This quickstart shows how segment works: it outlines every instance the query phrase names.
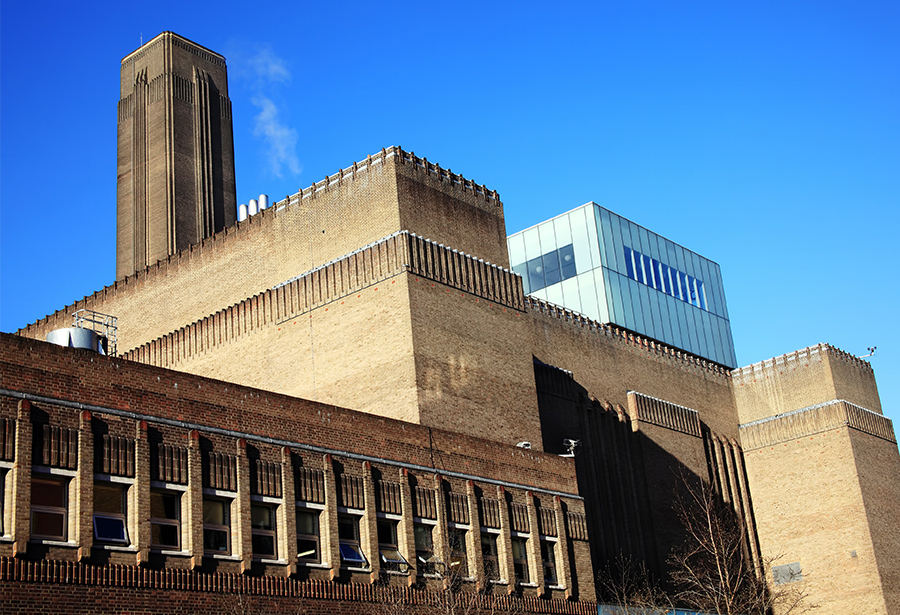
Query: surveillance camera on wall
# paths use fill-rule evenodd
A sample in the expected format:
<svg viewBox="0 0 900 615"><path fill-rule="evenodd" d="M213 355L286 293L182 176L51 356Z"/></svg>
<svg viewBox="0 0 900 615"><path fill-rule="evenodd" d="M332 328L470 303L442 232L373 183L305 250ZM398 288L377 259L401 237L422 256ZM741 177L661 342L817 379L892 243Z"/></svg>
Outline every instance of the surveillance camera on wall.
<svg viewBox="0 0 900 615"><path fill-rule="evenodd" d="M516 447L526 449L530 449L533 447L532 446L531 442L527 441L522 441L518 443L517 442Z"/></svg>
<svg viewBox="0 0 900 615"><path fill-rule="evenodd" d="M581 444L581 440L569 439L563 439L563 445L566 447L567 451L566 453L559 456L566 457L575 457L575 449Z"/></svg>

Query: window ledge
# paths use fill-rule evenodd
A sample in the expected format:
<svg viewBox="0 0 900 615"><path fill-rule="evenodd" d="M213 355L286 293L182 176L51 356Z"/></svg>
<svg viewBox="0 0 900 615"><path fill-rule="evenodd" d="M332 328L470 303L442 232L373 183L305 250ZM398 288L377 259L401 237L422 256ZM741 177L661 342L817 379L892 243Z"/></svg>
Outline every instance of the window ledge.
<svg viewBox="0 0 900 615"><path fill-rule="evenodd" d="M509 584L507 580L500 579L498 580L490 579L489 578L488 583L496 585L507 585Z"/></svg>
<svg viewBox="0 0 900 615"><path fill-rule="evenodd" d="M302 561L298 561L296 565L301 566L308 568L325 569L330 569L331 565L327 563L307 562Z"/></svg>
<svg viewBox="0 0 900 615"><path fill-rule="evenodd" d="M522 587L534 588L538 587L538 584L533 582L526 582L522 583L518 583L516 584Z"/></svg>
<svg viewBox="0 0 900 615"><path fill-rule="evenodd" d="M372 569L368 568L357 567L345 566L341 566L341 570L346 570L352 572L361 572L370 573Z"/></svg>
<svg viewBox="0 0 900 615"><path fill-rule="evenodd" d="M547 589L558 590L565 590L566 588L565 586L559 585L549 585L548 584Z"/></svg>
<svg viewBox="0 0 900 615"><path fill-rule="evenodd" d="M33 538L28 541L32 543L42 544L50 546L69 547L73 548L79 546L73 541L64 541L49 539Z"/></svg>
<svg viewBox="0 0 900 615"><path fill-rule="evenodd" d="M239 556L227 554L215 553L205 553L203 557L217 560L230 561L240 561L243 559Z"/></svg>
<svg viewBox="0 0 900 615"><path fill-rule="evenodd" d="M287 565L287 561L280 559L263 558L257 557L253 557L251 561L264 564Z"/></svg>
<svg viewBox="0 0 900 615"><path fill-rule="evenodd" d="M93 549L121 552L138 553L138 549L131 545L127 546L112 545L104 544L96 544L92 545Z"/></svg>
<svg viewBox="0 0 900 615"><path fill-rule="evenodd" d="M406 572L391 570L387 570L381 569L381 573L382 572L389 575L398 576L409 576L409 572L407 570Z"/></svg>
<svg viewBox="0 0 900 615"><path fill-rule="evenodd" d="M166 556L173 556L188 557L192 556L192 553L188 551L173 550L156 548L151 548L151 553L158 554Z"/></svg>

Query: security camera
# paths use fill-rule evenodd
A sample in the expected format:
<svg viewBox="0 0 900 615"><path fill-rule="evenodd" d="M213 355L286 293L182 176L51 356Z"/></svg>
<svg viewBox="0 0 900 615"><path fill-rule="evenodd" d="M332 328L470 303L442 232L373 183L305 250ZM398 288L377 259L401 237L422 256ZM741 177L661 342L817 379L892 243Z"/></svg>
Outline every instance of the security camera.
<svg viewBox="0 0 900 615"><path fill-rule="evenodd" d="M567 448L567 453L561 456L568 457L575 457L575 449L581 444L581 440L567 439L563 439L563 445Z"/></svg>
<svg viewBox="0 0 900 615"><path fill-rule="evenodd" d="M516 447L524 449L530 449L533 447L532 446L531 442L527 441L522 441L518 443L517 442Z"/></svg>

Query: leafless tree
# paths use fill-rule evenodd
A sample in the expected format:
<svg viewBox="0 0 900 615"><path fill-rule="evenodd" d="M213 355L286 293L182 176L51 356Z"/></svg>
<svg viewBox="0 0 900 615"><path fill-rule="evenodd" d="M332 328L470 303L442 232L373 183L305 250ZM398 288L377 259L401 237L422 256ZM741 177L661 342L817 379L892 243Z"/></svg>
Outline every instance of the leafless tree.
<svg viewBox="0 0 900 615"><path fill-rule="evenodd" d="M675 510L686 532L686 539L680 547L674 550L669 560L670 576L675 592L673 597L677 603L697 610L720 615L797 615L816 607L808 602L806 594L798 586L787 584L769 586L765 581L771 570L772 561L764 562L761 572L754 566L747 553L743 523L730 504L725 502L708 482L683 478L680 494L676 499Z"/></svg>
<svg viewBox="0 0 900 615"><path fill-rule="evenodd" d="M616 615L662 615L668 612L672 606L670 598L652 579L644 563L635 561L629 557L621 555L596 574L597 587L601 602L611 606Z"/></svg>

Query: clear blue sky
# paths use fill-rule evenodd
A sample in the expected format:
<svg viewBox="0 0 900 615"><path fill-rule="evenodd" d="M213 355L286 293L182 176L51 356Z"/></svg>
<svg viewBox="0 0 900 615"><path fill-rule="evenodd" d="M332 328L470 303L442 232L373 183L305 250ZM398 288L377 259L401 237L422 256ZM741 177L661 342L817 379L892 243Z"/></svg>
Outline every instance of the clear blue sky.
<svg viewBox="0 0 900 615"><path fill-rule="evenodd" d="M895 256L900 219L900 8L896 2L600 2L579 4L532 2L327 2L269 3L137 2L28 3L5 0L0 9L0 327L11 332L114 281L116 113L120 59L163 30L174 31L227 56L234 115L238 200L244 202L263 191L278 200L386 146L399 145L500 192L510 233L592 200L721 263L739 362L744 365L823 341L860 356L877 344L874 368L887 415L900 419L900 335L896 319L900 288Z"/></svg>

